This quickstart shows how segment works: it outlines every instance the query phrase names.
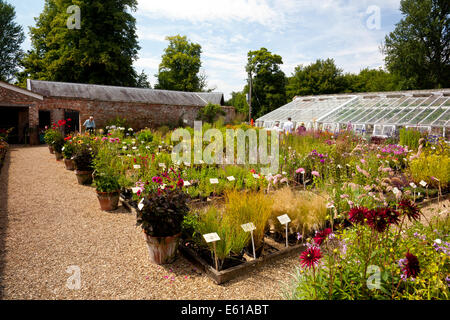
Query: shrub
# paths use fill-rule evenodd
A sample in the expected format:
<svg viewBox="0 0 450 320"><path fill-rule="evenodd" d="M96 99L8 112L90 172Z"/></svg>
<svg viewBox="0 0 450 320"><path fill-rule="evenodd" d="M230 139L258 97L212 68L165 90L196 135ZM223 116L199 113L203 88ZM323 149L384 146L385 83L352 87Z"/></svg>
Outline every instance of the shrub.
<svg viewBox="0 0 450 320"><path fill-rule="evenodd" d="M221 106L216 104L209 103L201 109L200 109L197 117L198 119L208 123L213 123L216 119L217 117L221 115L225 115L226 113L222 108Z"/></svg>
<svg viewBox="0 0 450 320"><path fill-rule="evenodd" d="M421 138L421 134L420 131L412 129L402 128L401 128L399 132L399 144L403 146L408 146L408 148L413 149L418 149L419 145L419 139Z"/></svg>
<svg viewBox="0 0 450 320"><path fill-rule="evenodd" d="M434 186L438 186L439 182L431 178L434 177L440 180L441 187L447 187L449 183L450 179L450 156L446 154L439 155L435 154L428 154L422 153L419 158L415 159L410 162L410 171L413 178L416 183L420 182L422 180L426 181L430 185Z"/></svg>
<svg viewBox="0 0 450 320"><path fill-rule="evenodd" d="M153 141L153 134L150 129L143 129L145 130L141 130L137 135L136 139L141 142L142 141L146 142L148 143Z"/></svg>
<svg viewBox="0 0 450 320"><path fill-rule="evenodd" d="M90 145L82 143L82 144L77 145L75 152L73 157L76 169L79 171L92 171L93 169L93 161L95 157L94 152Z"/></svg>

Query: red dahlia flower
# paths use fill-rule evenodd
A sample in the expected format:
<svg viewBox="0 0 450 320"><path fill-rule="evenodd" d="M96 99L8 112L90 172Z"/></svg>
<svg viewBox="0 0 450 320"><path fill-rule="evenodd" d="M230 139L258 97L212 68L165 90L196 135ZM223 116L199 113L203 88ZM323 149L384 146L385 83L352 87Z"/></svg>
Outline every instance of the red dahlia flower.
<svg viewBox="0 0 450 320"><path fill-rule="evenodd" d="M420 211L418 207L408 199L404 199L399 202L399 209L402 214L406 215L410 221L416 220L417 221L420 217Z"/></svg>
<svg viewBox="0 0 450 320"><path fill-rule="evenodd" d="M369 211L370 210L364 207L353 207L349 212L349 221L355 224L362 224L364 220L364 219Z"/></svg>
<svg viewBox="0 0 450 320"><path fill-rule="evenodd" d="M309 268L317 266L322 256L320 249L320 248L312 246L313 247L310 247L306 250L300 255L300 263L303 268Z"/></svg>
<svg viewBox="0 0 450 320"><path fill-rule="evenodd" d="M401 261L403 265L402 270L404 275L408 278L416 278L420 271L419 261L417 257L408 251L406 254L406 258L401 260Z"/></svg>
<svg viewBox="0 0 450 320"><path fill-rule="evenodd" d="M381 233L385 231L389 224L388 220L388 216L386 211L385 208L376 208L378 209L369 210L366 215L367 223L371 228Z"/></svg>
<svg viewBox="0 0 450 320"><path fill-rule="evenodd" d="M184 181L181 179L180 178L177 182L177 186L180 188L182 188L184 185Z"/></svg>
<svg viewBox="0 0 450 320"><path fill-rule="evenodd" d="M321 245L323 241L327 238L328 235L332 233L330 227L319 232L317 232L314 238L314 242L318 245Z"/></svg>

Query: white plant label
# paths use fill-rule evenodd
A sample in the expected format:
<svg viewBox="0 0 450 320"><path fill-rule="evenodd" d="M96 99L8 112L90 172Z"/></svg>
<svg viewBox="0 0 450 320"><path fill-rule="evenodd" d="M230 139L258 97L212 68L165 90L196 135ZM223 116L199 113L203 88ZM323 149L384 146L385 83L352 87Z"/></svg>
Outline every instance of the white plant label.
<svg viewBox="0 0 450 320"><path fill-rule="evenodd" d="M191 185L192 184L188 181L183 181L183 185L186 187Z"/></svg>
<svg viewBox="0 0 450 320"><path fill-rule="evenodd" d="M259 179L259 175L257 174L253 174L253 176L255 179Z"/></svg>
<svg viewBox="0 0 450 320"><path fill-rule="evenodd" d="M210 178L210 184L218 184L219 182L217 178Z"/></svg>
<svg viewBox="0 0 450 320"><path fill-rule="evenodd" d="M65 147L61 147L63 148L60 150L64 151L65 149Z"/></svg>
<svg viewBox="0 0 450 320"><path fill-rule="evenodd" d="M229 176L227 177L228 181L235 181L235 180L234 176Z"/></svg>
<svg viewBox="0 0 450 320"><path fill-rule="evenodd" d="M284 171L283 172L282 170L282 174L285 175L288 173Z"/></svg>
<svg viewBox="0 0 450 320"><path fill-rule="evenodd" d="M419 184L424 187L428 186L427 185L427 184L423 179L422 182L421 180Z"/></svg>
<svg viewBox="0 0 450 320"><path fill-rule="evenodd" d="M219 235L216 233L211 233L207 234L202 235L207 243L213 242L221 240L220 239Z"/></svg>
<svg viewBox="0 0 450 320"><path fill-rule="evenodd" d="M165 163L159 163L159 167L164 168L166 167Z"/></svg>
<svg viewBox="0 0 450 320"><path fill-rule="evenodd" d="M138 205L139 210L142 210L144 206L144 202L143 204L144 198L142 198Z"/></svg>
<svg viewBox="0 0 450 320"><path fill-rule="evenodd" d="M138 148L134 146L134 147L131 148L134 150L136 150Z"/></svg>
<svg viewBox="0 0 450 320"><path fill-rule="evenodd" d="M127 147L125 146L121 149L126 150L127 150Z"/></svg>
<svg viewBox="0 0 450 320"><path fill-rule="evenodd" d="M255 225L251 222L250 223L242 224L241 227L245 232L250 232L256 229Z"/></svg>
<svg viewBox="0 0 450 320"><path fill-rule="evenodd" d="M142 189L138 187L133 187L132 190L133 193L136 193L140 190Z"/></svg>
<svg viewBox="0 0 450 320"><path fill-rule="evenodd" d="M290 222L291 222L291 221L290 217L286 214L282 215L277 217L277 218L281 224L286 224Z"/></svg>
<svg viewBox="0 0 450 320"><path fill-rule="evenodd" d="M139 165L134 165L133 168L135 169L139 169L142 167Z"/></svg>
<svg viewBox="0 0 450 320"><path fill-rule="evenodd" d="M416 185L412 182L411 181L410 186L415 189L417 188L417 185Z"/></svg>

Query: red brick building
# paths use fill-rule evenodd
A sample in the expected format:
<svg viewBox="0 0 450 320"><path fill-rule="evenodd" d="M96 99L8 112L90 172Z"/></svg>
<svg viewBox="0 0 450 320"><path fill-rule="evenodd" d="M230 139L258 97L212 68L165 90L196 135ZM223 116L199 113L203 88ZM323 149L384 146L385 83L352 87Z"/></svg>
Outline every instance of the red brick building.
<svg viewBox="0 0 450 320"><path fill-rule="evenodd" d="M84 121L90 116L94 116L97 127L105 126L106 122L117 117L126 118L129 124L136 130L145 128L177 123L181 121L192 126L199 110L209 102L221 105L226 113L226 121L231 120L235 114L234 107L224 106L224 98L222 93L200 93L108 86L44 81L32 80L28 79L27 84L28 91L0 81L0 128L11 126L17 127L15 143L38 143L38 132L48 125L62 119L72 118L75 129L79 129ZM27 126L29 134L25 134ZM28 135L30 140L25 141Z"/></svg>

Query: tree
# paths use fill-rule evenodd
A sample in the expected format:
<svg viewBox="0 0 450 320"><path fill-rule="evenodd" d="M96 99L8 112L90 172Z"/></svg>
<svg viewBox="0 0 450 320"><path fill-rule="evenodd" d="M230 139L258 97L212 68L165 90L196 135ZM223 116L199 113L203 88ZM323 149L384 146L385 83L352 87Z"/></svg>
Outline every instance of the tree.
<svg viewBox="0 0 450 320"><path fill-rule="evenodd" d="M398 76L381 69L370 69L366 68L361 70L359 74L351 74L349 73L344 75L345 92L372 92L395 91L402 90L401 82Z"/></svg>
<svg viewBox="0 0 450 320"><path fill-rule="evenodd" d="M68 28L68 19L74 14L67 10L72 4L72 0L46 0L44 10L36 20L36 27L30 28L32 48L26 55L22 62L25 69L21 76L22 81L28 77L36 79L97 84L128 86L133 86L137 84L138 76L132 65L140 48L137 41L136 28L136 20L128 11L135 11L137 6L137 0L76 0L76 5L81 9L80 29Z"/></svg>
<svg viewBox="0 0 450 320"><path fill-rule="evenodd" d="M14 7L3 0L0 0L0 80L10 82L18 70L19 61L22 57L23 53L21 49L21 45L25 37L21 26L14 22L16 16Z"/></svg>
<svg viewBox="0 0 450 320"><path fill-rule="evenodd" d="M150 83L148 79L148 75L142 70L142 72L138 75L137 80L136 87L141 88L151 88L151 87Z"/></svg>
<svg viewBox="0 0 450 320"><path fill-rule="evenodd" d="M286 80L284 72L280 70L280 65L283 64L282 57L276 54L273 54L265 48L261 48L260 50L248 52L248 62L246 68L247 73L251 73L253 77L252 86L252 118L257 118L285 104L286 102L286 87L285 89Z"/></svg>
<svg viewBox="0 0 450 320"><path fill-rule="evenodd" d="M249 106L247 100L246 94L243 92L231 92L231 97L227 102L226 100L225 105L233 106L237 112L247 115L248 115L249 110Z"/></svg>
<svg viewBox="0 0 450 320"><path fill-rule="evenodd" d="M165 37L169 41L169 45L164 51L157 75L154 75L158 78L158 82L155 86L155 89L160 89L184 91L194 92L203 91L206 87L206 77L204 73L200 73L201 63L201 46L198 44L190 42L186 36L175 35L177 36Z"/></svg>
<svg viewBox="0 0 450 320"><path fill-rule="evenodd" d="M402 77L405 86L411 89L423 89L448 87L450 80L450 2L446 0L401 0L400 9L404 17L396 26L395 30L385 37L385 42L382 50L386 55L385 60L388 70Z"/></svg>
<svg viewBox="0 0 450 320"><path fill-rule="evenodd" d="M343 70L339 68L335 65L334 59L328 59L324 60L318 59L316 62L306 66L300 65L296 67L293 75L288 79L287 92L287 96L291 99L295 96L330 94L344 92L346 88L343 76Z"/></svg>

